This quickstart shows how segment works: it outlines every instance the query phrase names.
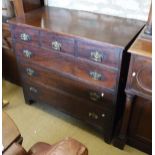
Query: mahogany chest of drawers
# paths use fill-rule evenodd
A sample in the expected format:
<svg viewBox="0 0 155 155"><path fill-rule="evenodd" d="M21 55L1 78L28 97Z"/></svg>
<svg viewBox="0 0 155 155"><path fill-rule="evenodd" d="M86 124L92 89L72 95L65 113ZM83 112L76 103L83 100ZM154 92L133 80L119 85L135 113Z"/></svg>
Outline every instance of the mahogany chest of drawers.
<svg viewBox="0 0 155 155"><path fill-rule="evenodd" d="M126 51L142 28L144 24L143 22L134 20L115 17L104 15L81 11L76 11L59 8L48 7L44 7L29 13L22 17L16 18L10 21L10 27L12 34L12 39L16 55L26 102L30 103L34 101L42 102L51 104L55 108L65 112L89 124L103 133L105 141L109 142L111 141L113 132L122 114L122 105L124 97L124 90L129 59Z"/></svg>

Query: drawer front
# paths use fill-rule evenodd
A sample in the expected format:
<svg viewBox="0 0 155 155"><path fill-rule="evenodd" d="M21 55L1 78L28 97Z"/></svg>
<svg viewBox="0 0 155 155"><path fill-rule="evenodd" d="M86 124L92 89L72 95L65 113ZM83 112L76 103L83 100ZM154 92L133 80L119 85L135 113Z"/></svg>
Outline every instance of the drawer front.
<svg viewBox="0 0 155 155"><path fill-rule="evenodd" d="M51 50L55 52L61 52L69 54L74 55L74 39L67 37L63 36L53 33L49 32L41 31L40 35L41 41L41 46L44 48L46 48Z"/></svg>
<svg viewBox="0 0 155 155"><path fill-rule="evenodd" d="M46 66L46 67L59 72L65 73L71 76L74 76L74 78L78 78L79 80L84 81L90 84L92 84L96 86L101 87L101 86L112 91L114 91L116 85L117 71L107 68L101 65L93 64L91 62L83 61L80 59L74 59L76 58L68 55L64 55L61 53L50 52L50 50L40 49L42 48L38 49L39 48L29 46L29 47L23 44L23 45L16 44L16 51L18 59L22 59L21 58L30 62L40 63L38 64L42 66ZM25 50L27 50L31 53L30 55L32 56L25 56Z"/></svg>
<svg viewBox="0 0 155 155"><path fill-rule="evenodd" d="M120 50L117 48L109 45L108 47L108 45L104 45L104 43L101 47L101 45L98 45L94 43L94 45L92 42L92 44L85 42L80 42L80 41L76 44L78 44L78 57L84 58L92 61L100 63L113 67L118 68L118 67L120 60Z"/></svg>
<svg viewBox="0 0 155 155"><path fill-rule="evenodd" d="M61 73L56 72L50 69L49 69L35 65L35 64L24 62L23 61L19 64L20 68L20 72L24 78L28 78L32 81L34 81L38 83L41 83L47 86L51 86L55 88L57 88L75 96L85 99L91 103L89 104L95 104L103 106L101 107L106 107L110 108L114 107L114 103L113 105L114 99L114 95L101 87L94 87L90 84L78 81L77 79L74 79L67 77L62 76Z"/></svg>
<svg viewBox="0 0 155 155"><path fill-rule="evenodd" d="M22 43L21 45L21 43L17 41L17 43L16 41L14 45L15 49L16 55L26 60L37 61L35 62L43 60L52 59L53 62L53 59L60 56L62 54L54 52L50 50L41 48L36 46L32 46L26 43Z"/></svg>
<svg viewBox="0 0 155 155"><path fill-rule="evenodd" d="M74 73L74 69L75 63L74 57L72 57L68 55L64 55L61 53L59 53L53 52L49 50L36 47L32 46L27 46L27 44L22 44L16 43L15 45L16 51L16 55L18 60L22 59L22 61L32 62L37 63L42 66L46 66L44 67L48 68L69 74L73 74Z"/></svg>
<svg viewBox="0 0 155 155"><path fill-rule="evenodd" d="M76 117L87 122L95 127L97 127L104 130L108 128L109 129L112 123L112 113L107 110L95 105L91 105L86 102L82 100L57 89L52 88L48 88L42 85L40 85L26 81L26 82L22 83L24 84L24 92L30 101L31 100L47 103L51 104L54 107L60 110L68 113L75 117Z"/></svg>
<svg viewBox="0 0 155 155"><path fill-rule="evenodd" d="M91 62L83 61L81 59L77 59L76 64L75 73L74 73L79 79L83 79L83 80L87 81L87 82L97 86L101 86L105 88L112 90L110 91L115 91L116 86L117 74L117 70L113 70L105 67L101 65L92 64Z"/></svg>
<svg viewBox="0 0 155 155"><path fill-rule="evenodd" d="M133 89L137 91L145 94L150 95L152 94L152 60L148 58L146 58L139 56L132 56L132 60L130 66L131 70L130 68L129 78L130 82L128 83L130 83L130 87Z"/></svg>
<svg viewBox="0 0 155 155"><path fill-rule="evenodd" d="M30 44L39 46L39 41L40 43L39 37L40 39L39 34L39 30L33 29L34 28L29 28L21 26L13 26L15 25L11 26L11 31L13 39L23 42Z"/></svg>

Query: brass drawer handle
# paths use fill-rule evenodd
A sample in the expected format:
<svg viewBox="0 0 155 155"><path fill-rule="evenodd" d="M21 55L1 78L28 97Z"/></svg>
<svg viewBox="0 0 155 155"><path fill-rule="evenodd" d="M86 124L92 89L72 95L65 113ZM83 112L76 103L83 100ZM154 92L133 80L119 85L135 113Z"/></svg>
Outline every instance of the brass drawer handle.
<svg viewBox="0 0 155 155"><path fill-rule="evenodd" d="M94 61L98 62L102 62L103 58L103 56L100 52L96 51L95 52L91 52L90 58Z"/></svg>
<svg viewBox="0 0 155 155"><path fill-rule="evenodd" d="M36 88L32 87L29 88L30 92L37 93L38 91Z"/></svg>
<svg viewBox="0 0 155 155"><path fill-rule="evenodd" d="M26 49L25 50L24 48L23 53L26 58L31 58L32 54L32 52Z"/></svg>
<svg viewBox="0 0 155 155"><path fill-rule="evenodd" d="M101 80L102 79L102 75L99 73L92 71L91 70L89 74L92 79L97 80Z"/></svg>
<svg viewBox="0 0 155 155"><path fill-rule="evenodd" d="M98 94L100 93L94 92L90 92L89 95L91 100L96 102L97 101L101 100L104 96L104 93Z"/></svg>
<svg viewBox="0 0 155 155"><path fill-rule="evenodd" d="M103 118L106 116L104 113L100 116Z"/></svg>
<svg viewBox="0 0 155 155"><path fill-rule="evenodd" d="M34 76L35 72L33 69L29 68L27 68L26 71L29 76Z"/></svg>
<svg viewBox="0 0 155 155"><path fill-rule="evenodd" d="M20 35L20 39L24 41L30 41L31 39L31 38L28 34L24 33L21 33Z"/></svg>
<svg viewBox="0 0 155 155"><path fill-rule="evenodd" d="M88 114L90 118L92 118L97 120L99 118L97 114L93 112L89 112L89 114Z"/></svg>
<svg viewBox="0 0 155 155"><path fill-rule="evenodd" d="M96 113L92 112L89 112L88 115L89 117L95 119L96 121L99 117ZM103 118L106 116L103 112L101 115L102 119Z"/></svg>
<svg viewBox="0 0 155 155"><path fill-rule="evenodd" d="M61 51L61 43L60 43L57 41L53 41L52 44L52 49L56 50L57 51Z"/></svg>

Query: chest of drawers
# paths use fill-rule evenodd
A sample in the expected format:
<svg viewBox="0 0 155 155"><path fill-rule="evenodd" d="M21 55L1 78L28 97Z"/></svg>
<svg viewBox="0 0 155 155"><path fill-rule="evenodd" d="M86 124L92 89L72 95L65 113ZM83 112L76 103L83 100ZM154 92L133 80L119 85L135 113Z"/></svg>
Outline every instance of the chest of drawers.
<svg viewBox="0 0 155 155"><path fill-rule="evenodd" d="M146 30L146 26L141 33L135 41L129 50L130 53L131 51L131 58L128 76L128 78L125 90L126 94L126 100L124 113L122 121L122 126L118 137L115 143L115 145L119 147L119 148L123 148L125 144L126 143L143 151L147 153L152 154L152 41L152 37L151 36L147 36L144 32Z"/></svg>
<svg viewBox="0 0 155 155"><path fill-rule="evenodd" d="M50 104L57 109L65 112L89 124L103 133L106 142L110 142L111 140L114 129L121 116L121 109L124 97L124 93L123 89L125 86L126 74L128 66L128 59L126 51L136 36L143 26L143 22L104 15L79 11L68 10L60 8L45 7L29 13L24 16L25 17L16 18L10 21L10 27L12 34L12 39L16 55L26 102L36 101Z"/></svg>

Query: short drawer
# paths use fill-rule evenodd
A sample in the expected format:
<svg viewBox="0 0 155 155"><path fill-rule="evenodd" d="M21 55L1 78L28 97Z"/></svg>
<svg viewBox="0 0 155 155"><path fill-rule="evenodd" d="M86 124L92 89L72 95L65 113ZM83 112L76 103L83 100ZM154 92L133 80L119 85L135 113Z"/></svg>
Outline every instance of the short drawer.
<svg viewBox="0 0 155 155"><path fill-rule="evenodd" d="M57 109L58 109L67 113L88 123L95 127L99 128L103 130L107 130L111 128L112 120L112 112L106 109L100 107L100 106L88 104L88 103L67 93L57 89L51 88L53 87L48 88L43 85L39 85L33 82L34 83L28 82L30 81L26 81L23 83L24 89L24 93L27 100L36 101L44 103L48 103L50 104Z"/></svg>
<svg viewBox="0 0 155 155"><path fill-rule="evenodd" d="M141 56L132 55L131 60L130 67L130 71L128 77L128 86L132 89L145 94L150 95L152 94L152 60L150 58L146 58Z"/></svg>
<svg viewBox="0 0 155 155"><path fill-rule="evenodd" d="M48 68L42 67L38 65L36 65L32 63L24 62L23 61L19 64L20 68L20 73L21 73L23 78L28 78L32 81L34 81L38 83L41 83L48 86L52 86L53 87L64 91L75 96L85 99L91 103L89 104L95 104L103 106L101 107L106 107L110 108L114 107L114 95L111 93L113 92L108 92L108 90L102 88L102 86L98 87L95 87L90 84L85 83L80 81L77 80L79 79L74 79L70 77L66 77L61 75L61 73L56 72Z"/></svg>
<svg viewBox="0 0 155 155"><path fill-rule="evenodd" d="M48 68L50 68L54 70L58 70L59 72L63 72L68 74L72 74L74 73L74 69L75 63L74 57L73 57L69 55L64 55L61 53L59 53L53 52L47 49L40 48L33 46L29 46L26 44L22 44L16 43L15 45L17 61L18 60L30 62L36 63L42 66L44 66Z"/></svg>
<svg viewBox="0 0 155 155"><path fill-rule="evenodd" d="M83 80L87 81L87 82L97 86L101 86L105 88L109 89L113 91L115 90L116 86L117 75L118 71L113 69L108 68L101 65L97 65L90 62L84 61L80 60L82 59L77 59L76 64L75 73L74 73L79 79L83 79Z"/></svg>
<svg viewBox="0 0 155 155"><path fill-rule="evenodd" d="M54 52L51 51L51 50L38 47L39 46L32 46L26 43L22 43L18 41L17 40L14 44L16 55L26 60L37 61L39 61L47 59L51 59L58 58L61 54Z"/></svg>
<svg viewBox="0 0 155 155"><path fill-rule="evenodd" d="M119 48L113 46L107 45L103 43L104 44L100 45L93 43L79 41L77 42L78 46L78 57L79 57L90 60L95 62L104 64L109 66L118 68L118 67L120 60L120 53L121 53Z"/></svg>
<svg viewBox="0 0 155 155"><path fill-rule="evenodd" d="M38 46L40 41L39 38L40 40L39 34L39 30L37 30L35 29L22 26L11 25L11 31L13 39L23 42L25 42L29 44L36 45Z"/></svg>
<svg viewBox="0 0 155 155"><path fill-rule="evenodd" d="M41 31L40 35L41 41L41 45L44 49L45 48L49 49L55 52L61 52L69 54L74 55L74 39L70 38L66 36L64 36L57 34L49 32Z"/></svg>

